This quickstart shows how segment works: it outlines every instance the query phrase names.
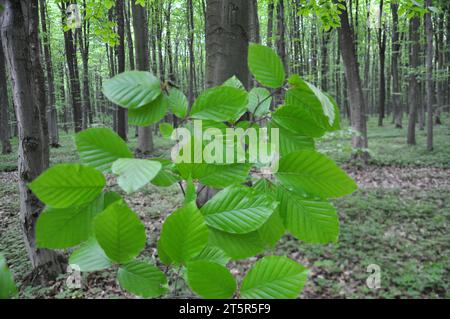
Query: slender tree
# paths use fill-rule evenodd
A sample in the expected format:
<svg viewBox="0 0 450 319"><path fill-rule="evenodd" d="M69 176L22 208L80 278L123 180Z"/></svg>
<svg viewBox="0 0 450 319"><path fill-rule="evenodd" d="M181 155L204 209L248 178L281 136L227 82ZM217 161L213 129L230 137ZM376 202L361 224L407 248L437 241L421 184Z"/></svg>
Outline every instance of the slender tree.
<svg viewBox="0 0 450 319"><path fill-rule="evenodd" d="M3 52L2 42L0 37L0 141L2 145L2 154L8 154L12 152L12 149L10 141L10 131L8 111L9 104L8 97L7 83L6 72L5 60Z"/></svg>
<svg viewBox="0 0 450 319"><path fill-rule="evenodd" d="M419 88L419 85L417 77L417 68L419 65L419 53L420 49L419 36L420 18L416 16L410 20L409 25L410 46L409 59L409 65L412 70L409 76L409 91L408 95L409 113L409 117L407 139L407 145L415 145L416 143L415 129L417 117Z"/></svg>
<svg viewBox="0 0 450 319"><path fill-rule="evenodd" d="M339 15L341 25L338 29L338 34L342 60L344 61L345 72L347 83L347 90L351 112L351 125L359 134L352 137L352 145L354 148L360 150L354 156L363 162L368 160L369 154L364 150L368 148L367 131L367 123L364 97L359 72L359 68L355 50L355 44L353 38L353 32L349 22L347 10L343 10Z"/></svg>
<svg viewBox="0 0 450 319"><path fill-rule="evenodd" d="M139 4L133 3L132 7L134 38L135 47L136 65L137 69L143 71L149 71L150 69L149 55L148 30L148 22L146 9ZM137 151L138 153L147 154L153 151L153 139L151 127L138 127L138 142Z"/></svg>
<svg viewBox="0 0 450 319"><path fill-rule="evenodd" d="M0 27L3 47L12 81L13 97L18 124L19 146L19 157L18 166L21 225L29 258L33 267L39 275L38 278L45 279L54 278L63 270L61 260L55 252L44 249L38 249L36 245L35 232L36 222L44 206L30 190L27 185L45 170L44 158L42 154L45 150L42 132L40 102L37 97L38 93L35 86L36 70L33 64L38 61L33 59L30 44L34 41L29 31L29 27L36 24L30 20L38 17L38 9L37 0L4 0L4 12L0 16Z"/></svg>
<svg viewBox="0 0 450 319"><path fill-rule="evenodd" d="M427 43L426 56L426 94L427 116L427 147L428 151L432 151L434 147L433 144L433 96L434 98L433 89L433 30L431 12L429 8L432 6L432 0L426 0L426 6L428 10L425 16L425 23Z"/></svg>
<svg viewBox="0 0 450 319"><path fill-rule="evenodd" d="M117 47L118 69L118 73L122 73L125 72L125 32L124 9L124 0L116 0L116 19L118 27L118 31L119 43ZM126 109L117 106L117 133L123 140L127 141L127 118L127 113Z"/></svg>

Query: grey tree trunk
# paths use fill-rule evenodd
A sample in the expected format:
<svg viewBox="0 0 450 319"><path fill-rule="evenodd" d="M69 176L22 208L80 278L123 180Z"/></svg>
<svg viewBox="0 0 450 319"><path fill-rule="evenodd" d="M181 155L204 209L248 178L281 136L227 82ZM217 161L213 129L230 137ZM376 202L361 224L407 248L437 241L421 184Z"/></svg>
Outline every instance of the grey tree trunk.
<svg viewBox="0 0 450 319"><path fill-rule="evenodd" d="M407 138L407 145L416 145L415 129L416 125L418 105L419 90L419 86L417 76L415 72L411 72L409 76L409 91L408 95L409 109L409 118ZM419 31L420 21L419 17L413 17L410 21L409 25L410 41L411 43L409 55L409 66L414 70L418 67L419 63L419 53L420 49L419 36L418 29Z"/></svg>
<svg viewBox="0 0 450 319"><path fill-rule="evenodd" d="M18 173L19 181L21 226L24 236L27 251L32 265L41 279L55 278L63 269L60 256L53 251L36 248L35 231L36 222L43 208L43 204L38 200L27 186L34 179L42 172L45 166L43 155L44 149L44 142L42 138L41 113L38 100L36 96L35 77L30 47L31 39L28 31L31 24L30 16L37 16L37 4L37 0L28 1L7 0L3 2L5 7L3 12L0 16L1 35L8 68L11 74L14 104L18 122L19 148Z"/></svg>
<svg viewBox="0 0 450 319"><path fill-rule="evenodd" d="M118 74L125 72L125 32L124 9L124 0L116 0L116 19L118 27L119 45L117 46L118 68ZM127 140L127 119L127 113L126 109L118 106L117 109L117 132L120 137L125 141Z"/></svg>
<svg viewBox="0 0 450 319"><path fill-rule="evenodd" d="M383 121L385 117L386 99L386 88L385 65L385 60L386 42L387 38L386 37L385 24L382 20L384 0L381 0L379 5L380 15L379 20L380 18L380 24L378 32L378 36L379 62L379 114L378 125L379 127L383 126Z"/></svg>
<svg viewBox="0 0 450 319"><path fill-rule="evenodd" d="M64 32L65 51L68 70L68 76L73 118L74 128L75 132L78 132L82 130L82 112L80 94L81 90L80 88L79 73L76 50L75 41L73 34L73 31L70 29ZM63 2L61 5L62 22L64 25L64 18L66 14L66 4Z"/></svg>
<svg viewBox="0 0 450 319"><path fill-rule="evenodd" d="M148 23L146 9L143 7L133 2L132 8L133 22L134 33L135 51L137 70L146 71L150 71L148 36ZM153 151L153 137L152 135L151 126L147 127L138 127L138 140L137 151L138 153L147 154Z"/></svg>
<svg viewBox="0 0 450 319"><path fill-rule="evenodd" d="M274 8L274 4L273 0L269 0L268 3L268 14L267 35L267 41L266 39L267 45L268 47L272 47L273 43L273 28Z"/></svg>
<svg viewBox="0 0 450 319"><path fill-rule="evenodd" d="M249 84L249 72L246 58L248 53L249 31L249 0L208 0L207 3L206 65L206 87L209 88L221 84L232 76L236 76L247 88Z"/></svg>
<svg viewBox="0 0 450 319"><path fill-rule="evenodd" d="M425 24L427 41L426 64L426 94L427 116L427 151L433 151L433 99L433 78L432 80L433 72L433 29L431 15L429 9L425 16ZM426 7L429 8L432 4L432 0L426 0Z"/></svg>
<svg viewBox="0 0 450 319"><path fill-rule="evenodd" d="M188 40L189 62L189 66L188 89L188 95L189 107L191 107L194 102L195 96L194 90L195 86L195 66L194 43L194 30L193 5L192 0L187 0L187 15L188 33L188 37L187 42Z"/></svg>
<svg viewBox="0 0 450 319"><path fill-rule="evenodd" d="M250 23L251 19L249 16L252 11L248 7L256 2L244 0L207 0L206 17L207 15L206 28L206 87L209 88L220 85L232 76L236 76L244 85L248 89L251 82L246 58L248 54ZM217 191L206 186L200 193L197 200L199 207L203 206Z"/></svg>
<svg viewBox="0 0 450 319"><path fill-rule="evenodd" d="M341 56L344 63L347 86L350 108L351 124L354 130L359 132L358 136L353 136L352 141L352 147L359 151L354 156L355 158L364 162L368 161L369 155L366 150L368 146L367 133L367 123L364 96L363 94L359 72L358 64L353 37L353 33L349 23L347 12L345 9L340 15L340 19L341 25L338 29L338 34L341 52Z"/></svg>
<svg viewBox="0 0 450 319"><path fill-rule="evenodd" d="M50 28L47 24L47 9L45 0L39 0L40 13L44 54L47 82L48 110L47 115L48 125L50 144L51 147L59 147L59 140L58 123L56 105L56 101L55 88L53 67L49 35L50 33Z"/></svg>
<svg viewBox="0 0 450 319"><path fill-rule="evenodd" d="M394 120L396 128L401 128L404 126L402 124L403 112L400 99L401 91L399 80L399 69L398 65L400 52L400 47L398 25L398 12L399 4L392 2L391 5L391 9L393 22L392 27L392 68L392 82L394 114Z"/></svg>
<svg viewBox="0 0 450 319"><path fill-rule="evenodd" d="M32 70L34 77L34 84L35 96L40 112L40 120L42 128L41 135L42 133L42 148L43 168L46 169L49 165L49 135L47 117L47 98L45 84L45 77L41 62L40 52L39 29L39 15L38 0L31 0L29 3L28 21L25 22L28 24L30 55Z"/></svg>
<svg viewBox="0 0 450 319"><path fill-rule="evenodd" d="M2 154L8 154L12 152L12 149L10 141L10 131L8 111L9 105L6 73L5 58L3 53L2 42L0 37L0 141L2 145Z"/></svg>

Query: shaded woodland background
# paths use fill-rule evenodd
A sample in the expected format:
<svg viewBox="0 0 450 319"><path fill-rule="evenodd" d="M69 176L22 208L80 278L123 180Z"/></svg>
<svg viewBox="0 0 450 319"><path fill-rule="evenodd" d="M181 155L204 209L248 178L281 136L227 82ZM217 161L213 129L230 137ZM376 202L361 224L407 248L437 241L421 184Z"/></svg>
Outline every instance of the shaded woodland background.
<svg viewBox="0 0 450 319"><path fill-rule="evenodd" d="M128 125L126 111L107 101L102 94L102 81L127 70L148 70L158 76L165 85L178 87L187 95L190 106L204 88L221 84L235 74L248 90L254 86L246 61L248 42L257 42L270 46L281 56L288 74L298 74L334 97L341 109L342 130L324 137L317 148L342 164L358 182L361 189L353 195L336 202L341 219L341 236L339 244L321 247L299 243L288 237L275 248L275 253L286 254L314 269L303 297L323 298L360 297L448 298L450 249L447 236L450 214L450 116L450 3L445 0L349 0L341 3L340 14L334 1L280 0L106 0L59 1L55 0L0 1L0 137L3 149L0 160L0 246L20 284L22 297L126 297L108 273L88 275L88 286L81 290L71 290L64 286L66 273L37 285L35 269L59 258L53 252L36 250L30 232L24 225L36 219L35 211L40 209L25 185L51 164L76 160L72 133L91 127L111 127L141 156L167 156L172 143L160 136L158 125L139 129ZM162 191L150 186L128 200L157 239L161 221L182 199L175 189ZM379 263L383 273L381 290L370 290L365 284L366 266ZM69 28L67 17L79 13L82 20L79 27ZM235 263L234 270L238 276L249 266L246 261ZM188 292L181 284L171 297L182 297ZM163 121L178 126L177 119L169 114ZM14 82L24 83L22 94L13 87ZM53 272L59 273L64 269L56 262ZM153 240L149 245L148 253L155 249Z"/></svg>

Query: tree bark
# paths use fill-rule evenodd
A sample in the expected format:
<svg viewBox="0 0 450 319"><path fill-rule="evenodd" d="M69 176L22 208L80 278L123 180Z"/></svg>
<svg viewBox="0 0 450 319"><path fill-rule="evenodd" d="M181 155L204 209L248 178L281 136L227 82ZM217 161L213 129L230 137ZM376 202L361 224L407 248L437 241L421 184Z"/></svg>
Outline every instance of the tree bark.
<svg viewBox="0 0 450 319"><path fill-rule="evenodd" d="M268 0L268 9L267 14L268 18L267 29L267 35L266 44L268 47L272 47L273 45L273 31L274 27L273 25L274 13L274 9L275 9L273 0Z"/></svg>
<svg viewBox="0 0 450 319"><path fill-rule="evenodd" d="M75 132L79 132L83 129L82 120L82 112L80 94L80 87L79 72L76 51L76 47L74 41L73 31L70 29L64 32L64 38L66 58L69 76L70 91L71 99L74 128ZM63 1L61 5L62 22L65 26L66 5Z"/></svg>
<svg viewBox="0 0 450 319"><path fill-rule="evenodd" d="M9 104L8 97L7 82L6 73L5 58L3 53L2 42L0 37L0 139L2 146L2 154L8 154L12 152L12 149L10 141L10 130L8 112Z"/></svg>
<svg viewBox="0 0 450 319"><path fill-rule="evenodd" d="M133 3L132 8L134 35L135 48L136 64L137 70L146 71L150 71L149 53L148 36L148 22L146 9L138 4ZM151 128L151 126L147 127L138 127L138 140L137 153L146 154L153 152L153 138Z"/></svg>
<svg viewBox="0 0 450 319"><path fill-rule="evenodd" d="M47 110L47 97L46 93L44 72L42 67L40 53L39 30L39 15L38 0L29 1L28 22L29 41L32 70L34 77L34 84L35 96L40 112L40 123L42 127L42 148L43 168L46 169L49 165L49 135L46 108Z"/></svg>
<svg viewBox="0 0 450 319"><path fill-rule="evenodd" d="M419 35L418 31L420 26L420 21L419 17L413 17L410 21L409 25L410 43L411 41L409 56L409 65L413 70L413 72L410 72L409 79L409 91L408 95L409 105L409 118L407 138L407 145L416 145L415 129L417 117L419 88L416 70L419 65L419 54L420 50Z"/></svg>
<svg viewBox="0 0 450 319"><path fill-rule="evenodd" d="M378 126L381 127L383 126L383 121L385 117L386 99L386 90L385 67L385 60L386 38L385 23L382 21L383 17L383 10L384 2L385 1L381 0L379 7L379 16L380 22L377 40L378 38L379 60L379 113Z"/></svg>
<svg viewBox="0 0 450 319"><path fill-rule="evenodd" d="M43 0L39 0L40 13L42 33L43 47L44 48L45 66L47 78L48 111L47 117L50 143L50 147L59 147L59 140L58 125L56 105L56 101L55 88L53 67L49 34L50 34L50 27L47 26L47 11L46 2Z"/></svg>
<svg viewBox="0 0 450 319"><path fill-rule="evenodd" d="M195 58L193 44L194 46L194 28L193 9L193 5L192 0L187 0L187 13L188 35L188 40L189 62L189 67L188 90L188 97L189 107L191 107L194 102L195 96L194 90L195 84ZM205 85L208 86L208 84Z"/></svg>
<svg viewBox="0 0 450 319"><path fill-rule="evenodd" d="M32 54L29 44L33 42L28 28L34 24L31 17L37 17L37 0L28 1L4 0L4 10L0 16L1 36L8 68L11 74L14 104L18 122L19 148L18 173L19 179L20 209L21 225L24 236L26 247L32 266L39 278L45 280L55 278L63 269L60 256L53 251L36 248L35 231L36 222L44 206L26 185L32 181L42 172L45 167L44 159L42 155L44 151L44 144L42 133L41 118L42 114L39 105L35 83L36 77Z"/></svg>
<svg viewBox="0 0 450 319"><path fill-rule="evenodd" d="M393 22L392 27L392 59L391 64L392 82L394 113L394 122L396 128L401 128L404 126L402 124L403 112L400 99L401 91L399 80L399 73L398 64L400 52L400 46L398 26L398 12L399 4L392 2L391 5L391 9Z"/></svg>
<svg viewBox="0 0 450 319"><path fill-rule="evenodd" d="M346 79L347 81L349 101L351 110L351 124L354 130L360 133L356 136L353 136L352 141L352 146L359 151L354 157L359 160L366 162L370 156L366 150L368 146L367 133L367 123L364 97L361 84L358 63L355 51L355 46L353 38L353 33L349 23L347 10L343 10L340 15L340 19L341 25L338 29L338 34L341 52L341 56L344 63Z"/></svg>
<svg viewBox="0 0 450 319"><path fill-rule="evenodd" d="M124 10L124 0L116 0L116 18L118 30L119 43L117 47L118 67L118 74L125 72L125 33ZM125 141L127 140L127 128L126 130L127 123L126 119L127 115L126 109L121 107L117 106L117 132L120 137Z"/></svg>
<svg viewBox="0 0 450 319"><path fill-rule="evenodd" d="M433 99L433 78L432 80L433 72L433 29L432 22L431 13L429 9L425 16L425 23L427 43L426 62L426 94L427 116L427 151L433 151ZM426 7L429 8L432 4L432 0L426 0Z"/></svg>
<svg viewBox="0 0 450 319"><path fill-rule="evenodd" d="M249 80L249 72L246 58L248 54L249 28L249 5L248 1L240 0L226 0L222 1L214 0L207 0L207 20L206 49L206 87L210 88L221 84L234 75L248 88Z"/></svg>

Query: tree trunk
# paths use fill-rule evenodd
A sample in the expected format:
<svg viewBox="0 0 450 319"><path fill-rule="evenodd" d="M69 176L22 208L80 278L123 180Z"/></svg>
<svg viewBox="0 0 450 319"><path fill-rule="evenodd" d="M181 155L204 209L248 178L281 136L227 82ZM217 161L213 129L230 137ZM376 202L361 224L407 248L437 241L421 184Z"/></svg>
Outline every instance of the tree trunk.
<svg viewBox="0 0 450 319"><path fill-rule="evenodd" d="M44 151L44 142L42 137L41 112L35 88L35 78L32 54L29 44L34 41L29 33L29 27L34 24L29 20L37 16L37 0L28 1L4 0L4 10L0 16L1 34L7 65L11 75L14 103L17 115L19 139L19 155L18 168L20 200L20 210L21 224L27 250L32 266L39 278L45 280L54 278L63 271L60 256L49 250L36 248L35 233L36 222L43 208L42 204L26 185L32 181L42 172L45 167L44 159L42 155Z"/></svg>
<svg viewBox="0 0 450 319"><path fill-rule="evenodd" d="M188 40L189 62L189 68L188 91L188 95L189 107L191 107L194 102L195 97L194 93L195 73L195 59L193 46L194 44L194 26L193 9L193 5L192 0L187 0L187 13L188 35ZM205 84L208 86L208 83Z"/></svg>
<svg viewBox="0 0 450 319"><path fill-rule="evenodd" d="M146 71L150 71L148 36L148 22L146 9L140 5L133 2L132 9L133 20L134 36L135 48L136 64L137 70ZM137 153L146 154L153 152L153 138L151 130L151 126L147 127L138 127L138 138Z"/></svg>
<svg viewBox="0 0 450 319"><path fill-rule="evenodd" d="M134 53L133 40L132 36L130 20L131 20L130 3L128 0L125 0L125 12L124 10L125 25L127 40L128 51L129 61L129 65L131 70L135 70L135 62Z"/></svg>
<svg viewBox="0 0 450 319"><path fill-rule="evenodd" d="M124 11L124 0L116 0L116 18L118 30L119 43L117 47L118 67L118 74L125 72L125 34ZM118 106L117 109L117 132L120 137L125 141L127 140L127 132L126 128L127 124L126 117L127 117L127 113L126 109Z"/></svg>
<svg viewBox="0 0 450 319"><path fill-rule="evenodd" d="M7 82L6 73L5 58L3 53L2 42L0 37L0 139L2 146L2 154L8 154L12 152L12 149L10 141L10 130L8 112L9 103L8 98Z"/></svg>
<svg viewBox="0 0 450 319"><path fill-rule="evenodd" d="M398 9L399 5L396 3L391 3L391 9L393 22L392 29L392 59L391 64L393 97L394 113L394 122L396 128L403 128L402 122L403 112L401 105L400 99L401 93L401 89L399 81L399 74L398 63L400 51L400 47L398 25Z"/></svg>
<svg viewBox="0 0 450 319"><path fill-rule="evenodd" d="M343 10L340 15L340 19L341 25L338 29L338 34L341 52L341 56L344 64L347 83L349 100L351 111L351 122L353 129L359 132L358 136L353 136L352 141L352 146L359 151L354 157L364 162L368 161L369 155L366 150L368 146L367 135L367 128L364 97L361 84L357 59L355 51L355 45L353 39L353 33L348 20L347 10Z"/></svg>
<svg viewBox="0 0 450 319"><path fill-rule="evenodd" d="M80 132L82 129L82 112L80 94L80 86L78 65L73 33L71 29L64 32L64 38L66 58L69 76L70 91L72 108L73 119L74 127L75 132ZM65 26L66 5L64 2L61 5L62 22Z"/></svg>
<svg viewBox="0 0 450 319"><path fill-rule="evenodd" d="M206 43L206 87L210 88L221 84L234 75L248 88L250 81L249 71L246 58L248 54L249 28L249 17L251 10L248 9L252 1L244 0L207 0ZM197 204L201 207L218 191L205 187L198 197Z"/></svg>
<svg viewBox="0 0 450 319"><path fill-rule="evenodd" d="M420 26L420 21L419 17L413 17L410 21L409 25L410 41L411 42L409 56L409 65L413 70L414 72L411 72L409 76L409 91L408 95L409 105L409 118L407 138L407 145L416 145L415 129L417 117L419 90L418 80L415 71L419 65L419 52L420 50L419 35L418 31Z"/></svg>
<svg viewBox="0 0 450 319"><path fill-rule="evenodd" d="M48 106L49 108L47 116L50 144L51 147L59 147L59 140L58 125L56 105L55 87L54 80L54 76L52 59L49 35L50 33L50 27L47 27L47 11L46 2L43 0L39 0L40 8L40 13L42 33L43 44L45 61L45 66L47 77Z"/></svg>
<svg viewBox="0 0 450 319"><path fill-rule="evenodd" d="M8 154L12 152L11 144L10 140L11 138L9 128L9 124L8 109L9 105L8 96L8 87L6 81L6 76L5 57L3 54L2 41L0 38L0 141L2 144L2 154Z"/></svg>
<svg viewBox="0 0 450 319"><path fill-rule="evenodd" d="M267 41L266 39L267 45L268 47L272 47L273 43L273 28L274 8L274 0L268 0L268 13L267 36Z"/></svg>
<svg viewBox="0 0 450 319"><path fill-rule="evenodd" d="M380 22L378 33L378 38L379 60L379 113L378 126L381 127L383 126L383 121L385 117L386 97L386 90L385 67L385 60L386 38L385 23L382 21L383 17L383 7L385 1L381 0L379 7L379 16Z"/></svg>
<svg viewBox="0 0 450 319"><path fill-rule="evenodd" d="M43 168L46 169L49 165L49 136L46 107L47 109L47 97L46 93L44 72L42 67L40 55L39 30L39 15L38 0L33 0L29 2L28 21L29 42L31 59L32 71L34 75L34 84L35 96L40 112L40 120L42 128L41 135L42 133L42 146Z"/></svg>
<svg viewBox="0 0 450 319"><path fill-rule="evenodd" d="M427 116L427 151L433 151L433 86L433 78L432 80L433 72L433 31L431 15L429 9L425 16L425 24L427 41L426 64L426 94ZM426 0L426 7L429 8L432 4L432 0Z"/></svg>

